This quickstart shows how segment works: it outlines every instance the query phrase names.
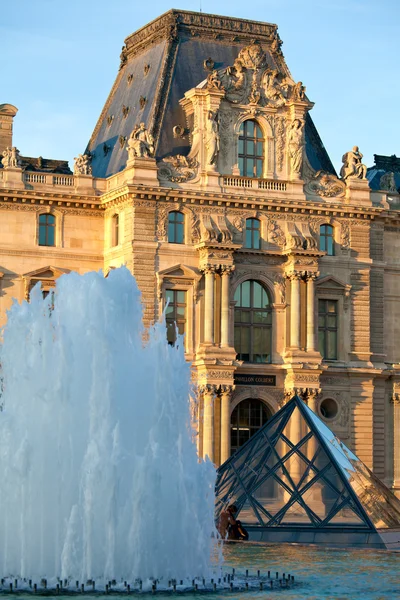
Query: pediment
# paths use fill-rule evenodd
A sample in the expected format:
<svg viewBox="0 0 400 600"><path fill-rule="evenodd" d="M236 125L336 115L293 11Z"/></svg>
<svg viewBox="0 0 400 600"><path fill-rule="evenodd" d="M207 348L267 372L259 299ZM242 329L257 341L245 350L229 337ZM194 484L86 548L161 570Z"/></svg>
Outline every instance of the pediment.
<svg viewBox="0 0 400 600"><path fill-rule="evenodd" d="M157 275L160 278L177 277L184 278L192 280L201 278L201 275L198 270L188 266L181 264L176 265L158 272Z"/></svg>
<svg viewBox="0 0 400 600"><path fill-rule="evenodd" d="M352 286L344 282L338 278L332 275L327 275L319 277L316 281L316 285L318 288L329 289L333 291L339 291L344 293L348 293L351 289Z"/></svg>
<svg viewBox="0 0 400 600"><path fill-rule="evenodd" d="M23 274L23 277L27 279L56 279L62 275L70 272L70 269L59 268L51 266L48 266Z"/></svg>

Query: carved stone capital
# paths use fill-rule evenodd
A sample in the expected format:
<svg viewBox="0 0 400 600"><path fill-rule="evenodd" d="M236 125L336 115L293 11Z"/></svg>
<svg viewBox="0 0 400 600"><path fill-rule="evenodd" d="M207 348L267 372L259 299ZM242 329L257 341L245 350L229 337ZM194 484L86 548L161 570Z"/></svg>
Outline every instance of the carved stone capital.
<svg viewBox="0 0 400 600"><path fill-rule="evenodd" d="M218 392L218 385L214 384L203 384L198 386L199 393L205 396L208 395L216 396Z"/></svg>
<svg viewBox="0 0 400 600"><path fill-rule="evenodd" d="M221 272L221 276L225 276L230 277L233 273L235 270L235 266L233 265L221 265L220 272Z"/></svg>
<svg viewBox="0 0 400 600"><path fill-rule="evenodd" d="M319 277L320 273L321 272L307 271L306 270L305 280L307 281L311 280L314 281Z"/></svg>
<svg viewBox="0 0 400 600"><path fill-rule="evenodd" d="M212 265L208 264L200 267L200 271L201 271L205 274L203 275L214 274L217 272L219 266L217 265Z"/></svg>
<svg viewBox="0 0 400 600"><path fill-rule="evenodd" d="M305 271L294 271L290 273L286 273L287 280L288 279L292 281L297 280L302 280L304 276Z"/></svg>
<svg viewBox="0 0 400 600"><path fill-rule="evenodd" d="M231 396L231 395L235 389L235 386L233 385L221 385L219 390L221 395L222 396L226 395Z"/></svg>

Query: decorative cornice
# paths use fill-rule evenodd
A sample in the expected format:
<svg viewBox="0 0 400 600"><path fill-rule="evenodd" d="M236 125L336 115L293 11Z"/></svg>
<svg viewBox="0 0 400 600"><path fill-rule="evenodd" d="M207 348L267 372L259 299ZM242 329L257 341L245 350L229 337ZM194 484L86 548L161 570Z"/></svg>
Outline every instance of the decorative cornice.
<svg viewBox="0 0 400 600"><path fill-rule="evenodd" d="M247 43L256 41L272 43L276 37L277 26L273 24L195 12L175 10L173 9L162 15L126 38L125 43L128 58L142 52L149 47L164 40L173 41L180 33L194 37L218 39L227 39L230 43L235 42Z"/></svg>

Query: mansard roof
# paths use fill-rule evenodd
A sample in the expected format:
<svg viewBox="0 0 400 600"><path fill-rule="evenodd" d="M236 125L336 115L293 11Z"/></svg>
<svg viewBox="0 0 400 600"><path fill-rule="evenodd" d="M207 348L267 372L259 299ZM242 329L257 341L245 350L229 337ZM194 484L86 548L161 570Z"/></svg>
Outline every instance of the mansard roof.
<svg viewBox="0 0 400 600"><path fill-rule="evenodd" d="M250 44L259 43L267 55L268 63L290 78L290 73L280 50L281 43L276 25L272 24L172 9L128 37L122 50L120 69L86 150L92 153L92 174L97 177L106 177L124 169L127 161L126 142L136 124L143 122L154 135L156 142L155 152L157 160L169 155L188 155L190 147L189 135L174 136L172 129L176 126L187 127L184 111L179 102L187 91L195 87L206 78L207 73L204 63L210 57L215 69L219 70L231 66L242 49ZM307 156L312 168L336 174L335 170L323 145L310 116L307 114L305 131Z"/></svg>
<svg viewBox="0 0 400 600"><path fill-rule="evenodd" d="M374 154L374 161L375 163L373 167L368 168L367 175L371 189L376 190L385 189L394 193L395 189L400 190L400 158L394 154L390 156L380 155ZM381 181L382 177L387 174L393 174L393 179L390 185L390 182L386 176L386 180ZM391 186L394 189L389 189Z"/></svg>

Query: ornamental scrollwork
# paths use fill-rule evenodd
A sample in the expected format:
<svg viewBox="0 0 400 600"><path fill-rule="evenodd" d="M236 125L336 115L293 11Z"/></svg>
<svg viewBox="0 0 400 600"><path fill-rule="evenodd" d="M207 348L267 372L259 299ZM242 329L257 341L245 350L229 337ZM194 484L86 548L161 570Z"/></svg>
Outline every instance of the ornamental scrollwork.
<svg viewBox="0 0 400 600"><path fill-rule="evenodd" d="M174 183L183 183L195 179L198 173L198 168L199 164L196 158L191 158L180 155L166 157L158 164L158 173L160 181L170 181Z"/></svg>
<svg viewBox="0 0 400 600"><path fill-rule="evenodd" d="M324 198L343 197L345 193L345 185L333 175L321 170L315 174L313 179L306 184L304 191Z"/></svg>

